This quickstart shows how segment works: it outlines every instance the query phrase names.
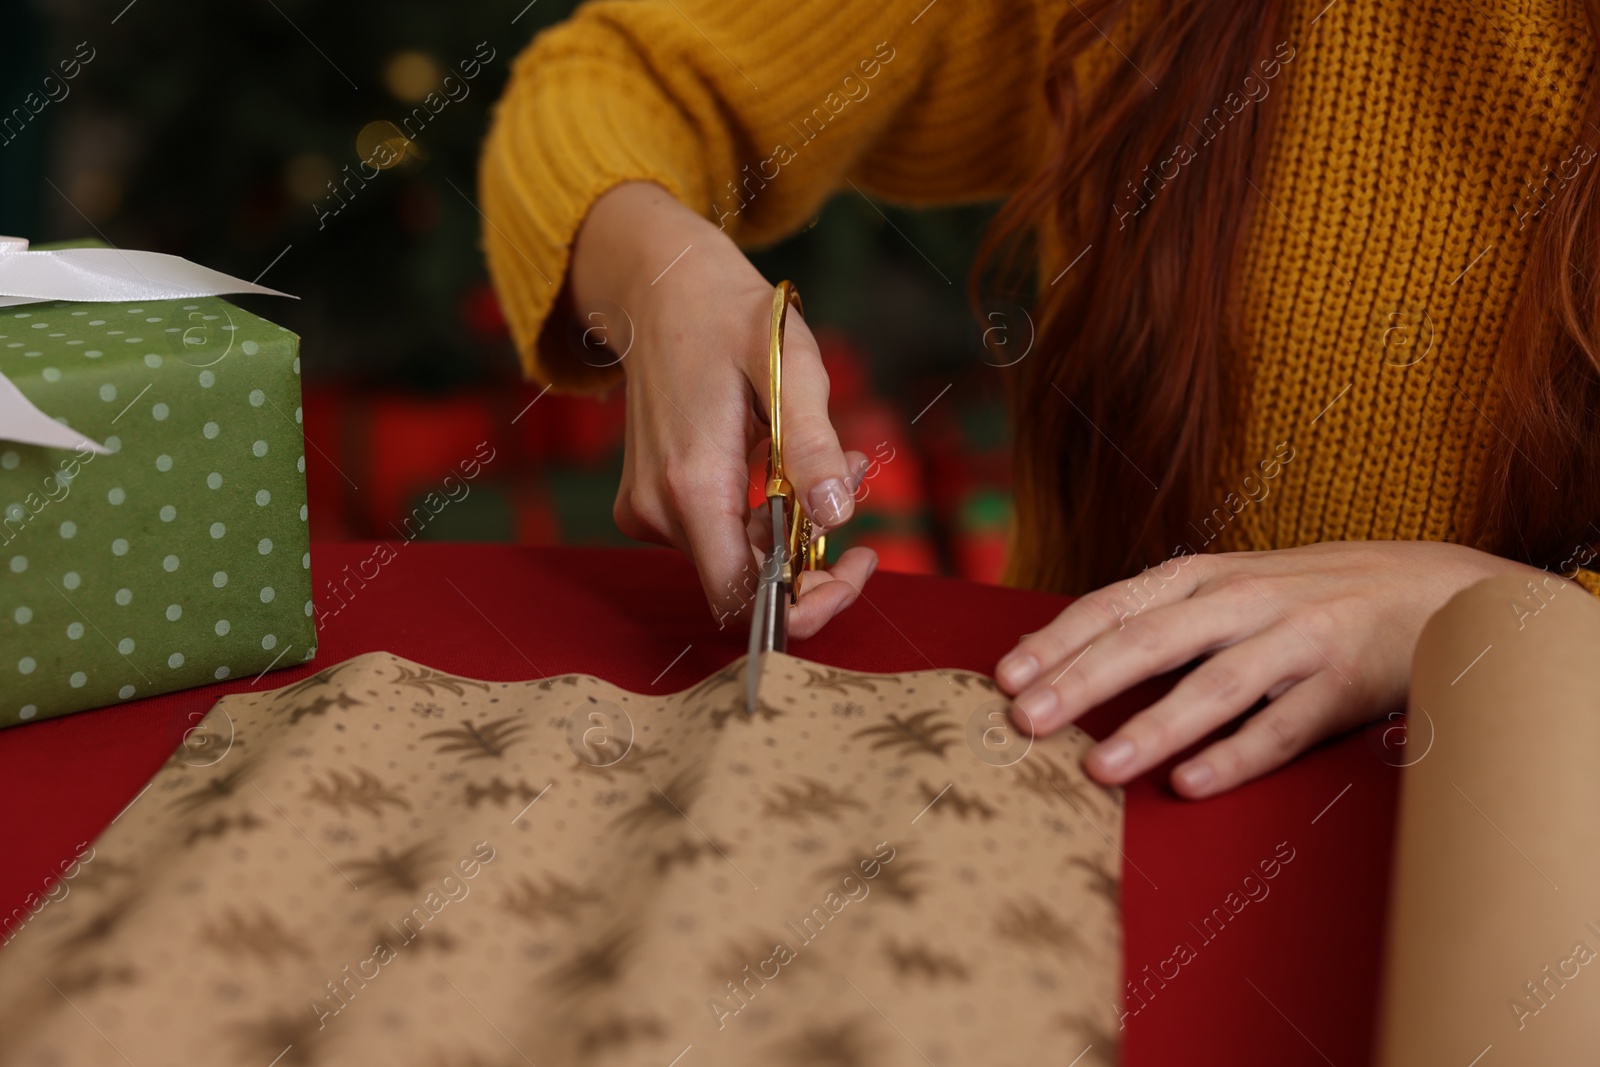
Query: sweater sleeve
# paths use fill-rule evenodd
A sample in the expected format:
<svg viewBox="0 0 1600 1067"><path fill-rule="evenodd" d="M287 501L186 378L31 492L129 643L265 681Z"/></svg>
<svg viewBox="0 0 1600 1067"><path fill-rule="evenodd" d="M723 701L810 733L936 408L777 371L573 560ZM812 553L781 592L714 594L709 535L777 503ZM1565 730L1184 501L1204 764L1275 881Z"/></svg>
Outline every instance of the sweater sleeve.
<svg viewBox="0 0 1600 1067"><path fill-rule="evenodd" d="M1003 197L1032 172L1041 151L1046 109L1040 88L1051 23L1040 0L812 0L787 5L731 0L593 0L565 22L540 34L515 62L509 86L496 108L479 177L487 262L527 375L568 392L598 392L613 384L620 370L588 366L568 343L563 289L572 242L591 204L609 188L632 179L657 182L747 247L772 242L802 227L830 195L849 186L912 205Z"/></svg>

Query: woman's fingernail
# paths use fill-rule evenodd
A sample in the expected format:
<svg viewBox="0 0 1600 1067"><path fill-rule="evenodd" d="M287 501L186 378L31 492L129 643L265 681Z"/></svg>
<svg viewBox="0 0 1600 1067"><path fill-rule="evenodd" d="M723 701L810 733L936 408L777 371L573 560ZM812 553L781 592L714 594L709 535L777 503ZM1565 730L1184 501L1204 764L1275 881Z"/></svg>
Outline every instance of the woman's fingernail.
<svg viewBox="0 0 1600 1067"><path fill-rule="evenodd" d="M1039 673L1040 665L1032 655L1014 652L1003 658L997 666L996 676L1003 686L1016 691L1031 682Z"/></svg>
<svg viewBox="0 0 1600 1067"><path fill-rule="evenodd" d="M808 495L810 517L813 523L829 528L842 524L850 515L853 509L853 497L838 478L830 478L813 486Z"/></svg>
<svg viewBox="0 0 1600 1067"><path fill-rule="evenodd" d="M870 466L870 461L863 459L850 474L848 481L848 487L852 495L857 492L865 480Z"/></svg>
<svg viewBox="0 0 1600 1067"><path fill-rule="evenodd" d="M866 577L870 579L877 569L880 562L878 556L874 553L869 563Z"/></svg>
<svg viewBox="0 0 1600 1067"><path fill-rule="evenodd" d="M1117 773L1130 763L1135 753L1134 745L1128 740L1119 738L1105 743L1097 747L1091 754L1097 765L1106 773Z"/></svg>
<svg viewBox="0 0 1600 1067"><path fill-rule="evenodd" d="M1173 772L1176 783L1184 789L1196 794L1208 792L1214 777L1213 769L1206 763L1198 762L1184 765Z"/></svg>
<svg viewBox="0 0 1600 1067"><path fill-rule="evenodd" d="M1013 708L1027 718L1031 727L1036 730L1049 729L1058 713L1059 700L1055 690L1048 688L1027 692L1013 701Z"/></svg>

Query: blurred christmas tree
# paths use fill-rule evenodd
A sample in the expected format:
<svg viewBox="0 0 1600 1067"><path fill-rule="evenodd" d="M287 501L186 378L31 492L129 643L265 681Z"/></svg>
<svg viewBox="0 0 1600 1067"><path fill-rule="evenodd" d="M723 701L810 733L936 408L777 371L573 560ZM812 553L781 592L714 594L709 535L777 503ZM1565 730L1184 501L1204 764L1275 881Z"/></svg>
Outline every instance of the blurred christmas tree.
<svg viewBox="0 0 1600 1067"><path fill-rule="evenodd" d="M298 305L271 304L269 313L304 336L313 377L334 375L436 388L512 371L481 261L474 175L480 143L514 57L536 31L570 14L576 0L454 5L422 2L256 0L220 5L199 0L5 0L14 43L3 86L17 101L82 40L95 52L69 93L0 154L0 187L7 195L7 224L42 240L102 235L113 243L179 254L299 294ZM763 270L796 278L814 322L846 329L865 343L883 385L903 384L905 374L944 373L969 366L974 351L960 284L987 210L915 214L879 209L848 190L802 236L756 256ZM459 64L492 53L465 95L431 116L395 165L364 184L335 215L329 184L355 172L378 141L403 138L398 128Z"/></svg>
<svg viewBox="0 0 1600 1067"><path fill-rule="evenodd" d="M493 385L519 375L480 252L475 170L490 115L515 58L537 31L569 15L577 0L517 0L488 4L361 0L326 5L305 0L0 0L9 46L0 79L0 123L75 55L91 55L70 82L51 83L49 102L0 142L0 229L43 241L98 237L115 245L169 252L300 296L296 302L247 297L240 302L301 334L308 387L341 397L315 450L314 484L342 491L351 471L376 472L399 461L373 428L394 393L516 396ZM872 202L847 186L799 235L752 258L769 277L795 280L813 326L849 336L858 395L876 394L906 454L872 506L891 508L894 525L950 569L961 569L963 531L996 529L991 508L1005 439L997 373L983 362L964 294L964 278L989 208L912 212ZM528 450L506 470L536 485L507 491L548 511L610 519L603 498L614 492L620 436L603 440L583 466ZM320 506L322 536L386 536L356 513L372 504L364 492L358 502ZM477 536L567 540L576 526L523 518L484 525ZM439 437L442 408L415 408L397 400L389 406L407 412L406 439ZM870 440L849 442L869 452L891 433L868 419ZM590 422L613 434L619 420L590 404ZM451 95L431 97L448 73L457 77ZM374 175L361 164L374 159L391 164Z"/></svg>
<svg viewBox="0 0 1600 1067"><path fill-rule="evenodd" d="M222 6L193 0L51 3L38 9L46 27L33 52L47 65L85 40L96 53L63 102L47 110L32 138L49 137L40 237L102 234L116 244L175 252L249 279L271 269L262 281L303 297L296 307L273 303L270 314L306 337L310 365L318 372L440 385L480 375L502 360L483 338L495 332L492 303L483 301L473 171L489 108L505 83L510 59L536 28L567 13L571 0L542 0L523 15L482 5L359 3L331 5L295 0L255 0ZM349 186L338 214L329 186L355 172L377 142L401 137L398 126L452 72L462 87L426 124L392 168ZM463 61L482 67L471 81L460 77Z"/></svg>

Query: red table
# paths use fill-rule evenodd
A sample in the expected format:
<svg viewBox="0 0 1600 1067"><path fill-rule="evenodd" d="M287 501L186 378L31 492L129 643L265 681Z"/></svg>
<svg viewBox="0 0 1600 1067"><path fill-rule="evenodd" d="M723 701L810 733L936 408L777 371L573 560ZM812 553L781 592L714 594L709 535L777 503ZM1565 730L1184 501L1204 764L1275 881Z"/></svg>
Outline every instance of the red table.
<svg viewBox="0 0 1600 1067"><path fill-rule="evenodd" d="M1184 802L1164 787L1165 775L1148 776L1128 787L1123 893L1126 977L1140 994L1128 998L1122 1062L1130 1067L1253 1063L1350 1067L1369 1062L1398 776L1358 734L1320 747L1281 772L1205 803ZM663 693L685 688L743 653L745 633L717 630L686 560L665 551L406 543L370 582L356 576L356 563L373 558L373 544L324 544L312 552L320 606L328 600L327 583L350 577L345 608L325 617L317 666L383 649L447 671L496 681L574 672L595 674L635 691ZM96 836L138 793L188 729L226 692L281 687L312 672L309 665L0 731L0 914L9 914L84 842ZM1040 627L1066 604L1061 597L886 572L875 577L861 601L814 638L791 649L805 658L860 670L890 672L945 667L989 671L1018 634ZM1097 737L1163 690L1151 684L1090 714L1082 724ZM1276 860L1273 879L1262 879L1260 864Z"/></svg>

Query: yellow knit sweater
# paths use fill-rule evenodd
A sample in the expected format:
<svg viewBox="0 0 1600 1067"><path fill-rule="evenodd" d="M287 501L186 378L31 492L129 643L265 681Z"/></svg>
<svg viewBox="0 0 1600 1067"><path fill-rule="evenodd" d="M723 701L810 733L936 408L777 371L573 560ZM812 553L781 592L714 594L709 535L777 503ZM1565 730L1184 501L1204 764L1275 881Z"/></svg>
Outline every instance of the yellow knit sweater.
<svg viewBox="0 0 1600 1067"><path fill-rule="evenodd" d="M1340 539L1451 539L1467 520L1496 413L1493 360L1541 206L1560 194L1556 173L1593 161L1600 131L1581 128L1581 100L1594 54L1579 0L1333 0L1294 0L1277 57L1293 53L1264 91L1285 93L1238 284L1252 393L1232 451L1251 468L1289 442L1294 458L1221 527L1215 548L1266 549ZM529 375L575 391L604 389L619 371L583 365L548 322L584 212L603 191L627 179L655 180L748 246L776 240L802 226L831 194L852 188L901 203L928 204L1002 198L1032 173L1048 128L1041 87L1049 31L1073 6L1066 0L598 0L536 39L518 60L487 145L480 178L488 261ZM1110 43L1087 63L1125 62ZM1223 473L1222 486L1239 484L1245 468ZM1045 261L1041 275L1053 278L1067 263Z"/></svg>

